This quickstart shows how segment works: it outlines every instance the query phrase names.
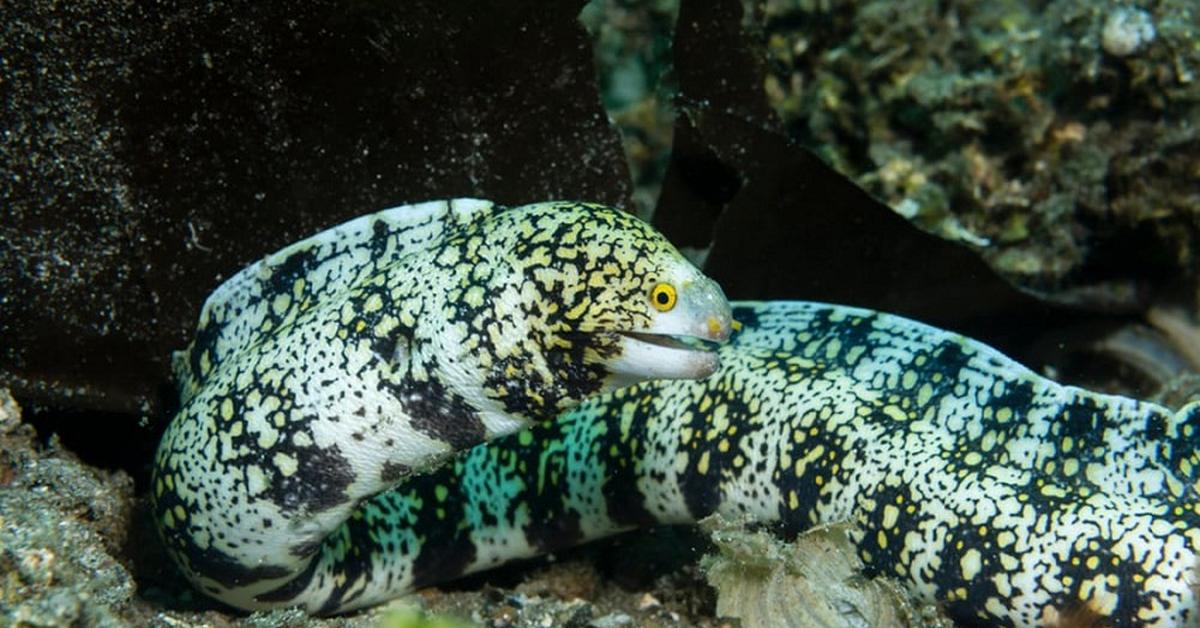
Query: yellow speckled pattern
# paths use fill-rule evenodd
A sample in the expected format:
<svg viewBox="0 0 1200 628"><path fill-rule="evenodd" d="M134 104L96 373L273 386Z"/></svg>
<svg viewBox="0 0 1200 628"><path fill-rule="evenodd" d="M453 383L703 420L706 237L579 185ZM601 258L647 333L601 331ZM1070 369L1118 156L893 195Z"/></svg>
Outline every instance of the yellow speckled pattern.
<svg viewBox="0 0 1200 628"><path fill-rule="evenodd" d="M318 548L336 539L339 523L365 516L358 503L394 485L414 469L427 469L450 453L551 417L589 396L653 377L703 377L716 368L716 357L705 351L662 345L654 336L688 336L723 341L731 326L729 306L717 285L700 273L654 230L626 213L594 204L555 202L508 208L470 198L399 207L362 217L288 247L244 269L215 291L203 308L193 344L175 357L183 407L162 438L152 475L155 518L164 541L185 574L206 593L245 609L301 603L318 609L325 601L289 595L287 585L312 566ZM678 298L668 307L653 298L655 288L667 284ZM341 554L353 557L371 548L349 546Z"/></svg>
<svg viewBox="0 0 1200 628"><path fill-rule="evenodd" d="M894 316L846 307L802 302L744 303L731 312L719 290L649 228L621 212L588 204L548 203L512 209L461 199L388 210L334 228L250 266L217 290L206 304L194 343L176 359L184 404L160 445L153 477L155 518L172 555L200 589L242 608L300 605L315 613L332 613L374 604L417 587L638 526L690 522L716 512L776 523L792 534L819 523L853 522L856 546L870 573L893 576L961 622L1033 627L1093 614L1114 625L1181 625L1196 619L1195 572L1200 539L1197 482L1200 404L1179 410L1056 384L972 340ZM736 326L734 339L713 356L655 340L652 334L722 339ZM408 477L457 449L509 433L586 400L563 416L466 451L451 466Z"/></svg>
<svg viewBox="0 0 1200 628"><path fill-rule="evenodd" d="M305 586L329 611L361 606L419 586L638 526L690 522L716 512L780 524L792 534L819 523L854 522L858 551L871 573L893 576L964 624L1050 626L1063 616L1099 615L1108 625L1190 625L1197 613L1193 584L1200 538L1196 475L1200 405L1173 412L1161 406L1054 384L978 342L891 315L812 302L735 303L734 315L743 327L721 351L721 368L705 381L654 382L595 398L549 424L475 448L435 474L413 478L362 505L363 519L348 521L335 542L328 543ZM372 548L352 557L345 550L352 547Z"/></svg>

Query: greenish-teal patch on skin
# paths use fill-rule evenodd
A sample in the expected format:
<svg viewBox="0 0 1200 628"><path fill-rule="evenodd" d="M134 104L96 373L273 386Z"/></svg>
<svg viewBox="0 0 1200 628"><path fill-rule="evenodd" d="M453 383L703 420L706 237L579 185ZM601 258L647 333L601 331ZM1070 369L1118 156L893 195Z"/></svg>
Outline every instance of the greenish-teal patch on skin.
<svg viewBox="0 0 1200 628"><path fill-rule="evenodd" d="M154 469L154 509L163 538L187 575L204 591L245 608L298 605L322 614L376 604L410 589L633 527L693 521L715 512L778 523L793 533L829 521L854 523L857 552L870 570L896 577L958 619L1014 625L1054 624L1063 614L1091 613L1117 624L1177 625L1195 619L1194 573L1200 540L1200 500L1197 491L1199 405L1175 413L1153 404L1058 385L969 339L887 314L813 303L741 304L736 313L745 328L720 352L721 366L706 379L651 382L595 396L613 382L666 375L704 377L715 361L620 332L723 336L730 315L721 293L651 230L614 210L568 202L510 209L476 201L456 201L367 217L298 244L251 267L213 294L192 347L178 358L184 408L165 434ZM448 467L394 484L409 469L427 467L454 448L513 430L591 397L552 423L467 451ZM676 306L660 313L650 298L663 280L679 291Z"/></svg>
<svg viewBox="0 0 1200 628"><path fill-rule="evenodd" d="M216 290L204 306L192 346L175 357L183 407L163 436L153 470L154 518L173 558L200 589L228 603L247 609L298 604L320 612L361 597L373 583L369 572L334 580L318 568L317 549L332 560L355 560L376 553L354 531L369 530L373 545L390 538L398 551L428 543L427 523L402 530L381 527L408 516L438 522L459 515L445 502L448 488L389 510L364 502L413 470L431 468L452 452L554 416L591 395L654 378L704 378L718 366L714 353L675 341L689 337L721 342L731 333L730 308L718 286L688 263L660 234L628 214L592 203L554 202L509 208L470 198L394 208L356 219L288 247L244 269ZM411 566L417 575L453 571L459 563L435 561ZM652 295L664 285L677 297L667 305ZM334 588L322 599L304 592L309 585Z"/></svg>
<svg viewBox="0 0 1200 628"><path fill-rule="evenodd" d="M314 584L308 594L338 601L330 610L373 604L406 589L642 525L696 521L714 512L780 524L792 534L821 523L852 522L858 554L870 570L896 578L961 621L1026 626L1051 624L1063 614L1094 613L1111 624L1182 625L1196 617L1196 599L1191 587L1200 540L1196 434L1200 405L1173 412L1162 406L1055 384L979 343L899 317L813 302L735 303L735 315L745 326L721 351L722 368L707 380L648 383L586 402L559 420L466 452L454 464L371 499L390 535L422 530L425 542L396 551L396 544L374 545L367 529L352 530L352 536L375 551L350 561L322 553L320 572L337 579L371 572L373 585L352 601ZM450 490L442 506L453 523L436 524L411 501L437 486ZM412 569L435 559L455 564L459 569L437 573Z"/></svg>

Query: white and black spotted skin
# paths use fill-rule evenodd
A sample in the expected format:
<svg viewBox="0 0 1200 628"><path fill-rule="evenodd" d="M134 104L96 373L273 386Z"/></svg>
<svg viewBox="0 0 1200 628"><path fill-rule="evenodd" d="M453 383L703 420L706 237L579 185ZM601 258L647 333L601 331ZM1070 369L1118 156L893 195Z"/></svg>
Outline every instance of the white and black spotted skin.
<svg viewBox="0 0 1200 628"><path fill-rule="evenodd" d="M974 341L898 317L815 302L735 303L734 317L745 326L721 351L721 369L704 381L652 382L590 400L555 421L473 449L443 469L411 479L367 502L324 546L319 560L293 587L313 609L336 611L375 603L404 590L632 528L657 523L688 523L718 511L800 531L815 524L848 521L856 524L855 544L870 573L892 576L966 625L1055 626L1063 616L1097 616L1104 625L1187 625L1197 617L1193 577L1200 545L1200 502L1197 498L1199 404L1174 413L1161 406L1055 384Z"/></svg>
<svg viewBox="0 0 1200 628"><path fill-rule="evenodd" d="M452 452L548 418L592 395L653 378L699 378L718 367L714 353L670 340L678 336L720 341L730 335L730 309L717 285L702 275L656 232L627 214L597 205L560 202L510 208L464 199L395 208L360 218L288 247L242 271L214 292L205 305L193 344L175 360L183 404L161 441L153 471L154 510L162 538L185 574L202 590L237 607L254 608L297 603L320 609L322 601L289 593L340 523L367 515L357 504L393 485L412 470L428 469Z"/></svg>
<svg viewBox="0 0 1200 628"><path fill-rule="evenodd" d="M745 328L720 350L720 368L706 380L650 382L591 398L556 420L469 450L451 466L396 482L412 466L428 466L450 448L509 431L600 391L647 378L698 378L717 367L710 355L662 345L644 333L720 338L729 332L729 313L720 293L639 222L610 210L564 203L505 210L477 200L422 205L369 216L285 250L235 277L209 299L194 346L178 362L185 406L161 444L154 475L155 512L165 540L185 572L201 589L243 608L298 605L330 614L377 603L413 588L641 525L690 522L717 511L775 523L794 533L817 523L851 521L860 555L871 573L893 576L964 623L1028 626L1054 624L1063 616L1095 616L1111 624L1179 625L1196 619L1195 571L1200 542L1198 494L1200 405L1173 412L1156 405L1059 385L968 339L894 316L816 303L741 304L735 314ZM613 290L597 292L582 267L621 278Z"/></svg>

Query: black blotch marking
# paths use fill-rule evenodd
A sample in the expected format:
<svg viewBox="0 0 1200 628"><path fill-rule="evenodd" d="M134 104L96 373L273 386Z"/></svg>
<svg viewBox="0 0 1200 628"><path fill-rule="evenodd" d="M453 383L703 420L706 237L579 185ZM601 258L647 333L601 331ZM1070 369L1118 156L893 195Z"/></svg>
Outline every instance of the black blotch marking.
<svg viewBox="0 0 1200 628"><path fill-rule="evenodd" d="M278 264L270 267L270 278L264 283L262 299L269 303L274 296L281 293L290 293L296 280L305 277L321 260L317 255L318 247L307 247L290 255Z"/></svg>
<svg viewBox="0 0 1200 628"><path fill-rule="evenodd" d="M990 422L989 427L999 433L1000 440L1007 441L1026 427L1028 411L1034 407L1035 391L1034 384L1021 380L1004 380L1004 391L999 395L995 395L989 399L988 403L993 409L1008 408L1013 412L1013 419L1003 423L994 419ZM934 387L937 392L949 392L955 385L957 381L945 379ZM1076 429L1067 420L1061 428L1071 432ZM936 407L939 398L936 393L929 403L930 406ZM1004 448L1000 448L994 452L1004 452Z"/></svg>
<svg viewBox="0 0 1200 628"><path fill-rule="evenodd" d="M656 517L646 507L644 496L638 484L638 474L634 462L645 455L646 441L646 427L653 409L649 402L653 395L640 396L626 438L618 440L617 436L621 434L621 423L622 403L614 403L607 406L603 417L599 419L607 423L609 437L604 444L616 446L601 446L595 453L600 459L606 472L606 477L602 489L607 514L615 523L643 527L657 523Z"/></svg>
<svg viewBox="0 0 1200 628"><path fill-rule="evenodd" d="M286 512L318 513L341 504L350 499L345 490L355 479L352 467L347 459L342 454L337 444L323 448L315 446L286 448L278 450L295 458L298 464L296 472L286 478L277 472L275 480L265 493L266 497Z"/></svg>
<svg viewBox="0 0 1200 628"><path fill-rule="evenodd" d="M721 484L728 473L741 472L732 462L739 455L749 458L755 457L743 451L742 440L752 432L751 412L730 378L718 382L713 382L709 387L714 402L708 413L693 412L690 427L695 435L684 448L688 456L688 463L678 480L689 513L697 520L709 515L719 506L722 497ZM739 426L736 434L721 433L709 440L705 434L712 428L711 417L716 408L724 405L729 424ZM698 463L706 454L709 459L704 473L699 472ZM719 447L722 440L729 441L728 451L722 452Z"/></svg>
<svg viewBox="0 0 1200 628"><path fill-rule="evenodd" d="M755 308L746 306L734 306L732 309L732 318L740 324L744 330L756 328L760 326L758 313ZM732 333L731 340L734 339L743 331L741 330L736 330Z"/></svg>
<svg viewBox="0 0 1200 628"><path fill-rule="evenodd" d="M937 345L930 353L931 358L929 362L931 372L941 372L944 376L943 383L949 386L953 382L961 382L961 372L969 363L971 356L966 353L959 342L951 340L945 340Z"/></svg>
<svg viewBox="0 0 1200 628"><path fill-rule="evenodd" d="M368 247L371 252L371 259L384 259L392 232L385 220L377 219L373 222L371 229L372 233L368 243Z"/></svg>
<svg viewBox="0 0 1200 628"><path fill-rule="evenodd" d="M290 554L297 557L303 557L311 555L319 549L324 539L323 537L316 537L291 546L289 549Z"/></svg>
<svg viewBox="0 0 1200 628"><path fill-rule="evenodd" d="M217 356L216 351L216 343L224 325L215 324L211 322L197 329L188 358L191 374L198 385L202 385L207 379L203 374L201 363L201 356L207 351L210 356L210 363L214 369L210 373L216 371L218 360L224 360L225 356Z"/></svg>
<svg viewBox="0 0 1200 628"><path fill-rule="evenodd" d="M1175 429L1177 436L1169 441L1167 449L1172 468L1179 469L1183 461L1195 455L1197 447L1195 435L1191 440L1184 436L1187 432L1187 427L1191 426L1193 434L1200 434L1200 403L1187 406L1174 415ZM1197 471L1194 464L1192 470L1187 476L1190 480L1196 479ZM1167 417L1163 417L1162 422L1168 421Z"/></svg>
<svg viewBox="0 0 1200 628"><path fill-rule="evenodd" d="M413 589L450 580L463 575L467 567L475 561L477 554L476 545L470 540L468 527L459 523L467 520L458 480L447 468L438 473L413 477L415 481L408 485L419 494L423 508L417 514L413 527L425 533L425 539L412 563ZM437 500L437 489L440 485L445 488L447 497L444 501Z"/></svg>
<svg viewBox="0 0 1200 628"><path fill-rule="evenodd" d="M828 481L832 479L831 454L836 454L836 459L842 459L846 454L845 448L839 445L841 437L825 429L818 429L815 434L809 430L803 442L798 444L789 438L788 442L793 460L803 459L806 454L819 446L823 446L826 453L819 459L810 461L804 469L802 475L797 476L793 467L780 468L778 477L774 481L780 494L786 501L793 490L797 495L798 507L795 511L785 510L783 503L780 510L783 528L789 535L801 532L812 525L811 513L819 505L821 489L815 480L818 475ZM891 421L890 417L881 414L881 418L873 418L874 421ZM840 474L853 473L852 469L842 467ZM802 429L798 423L793 425L793 429ZM817 427L823 427L819 422Z"/></svg>
<svg viewBox="0 0 1200 628"><path fill-rule="evenodd" d="M334 579L335 585L326 600L316 612L317 615L327 615L335 613L338 609L350 603L364 592L365 586L347 597L347 592L351 586L357 586L360 577L367 585L375 578L370 558L372 550L375 546L370 536L371 526L365 517L353 516L342 525L347 529L349 536L349 551L343 561L333 566L331 575L340 573L343 577L337 585L338 579Z"/></svg>
<svg viewBox="0 0 1200 628"><path fill-rule="evenodd" d="M475 561L477 551L474 544L463 534L454 534L444 538L433 538L427 541L413 562L413 573L414 577L412 588L418 588L447 581L462 576L469 565Z"/></svg>
<svg viewBox="0 0 1200 628"><path fill-rule="evenodd" d="M185 538L189 541L185 547L178 548L185 557L190 567L195 571L219 583L226 588L236 588L246 586L264 580L283 578L292 572L289 568L276 565L260 565L253 567L247 567L236 559L218 550L211 548L202 549L190 543L190 536L180 535L175 538Z"/></svg>
<svg viewBox="0 0 1200 628"><path fill-rule="evenodd" d="M823 310L817 318L812 332L814 336L829 339L837 338L843 347L863 347L872 348L873 344L870 339L870 335L876 331L875 327L878 320L878 315L873 313L853 317L834 322L830 320L835 311L827 311ZM851 367L855 365L846 362L849 351L843 351L838 354L838 361Z"/></svg>
<svg viewBox="0 0 1200 628"><path fill-rule="evenodd" d="M256 601L267 603L276 602L287 602L294 599L309 587L315 573L319 561L314 558L305 569L283 585L254 597Z"/></svg>
<svg viewBox="0 0 1200 628"><path fill-rule="evenodd" d="M878 485L875 490L865 495L863 499L871 499L876 505L875 509L866 515L866 520L863 529L863 538L859 545L859 553L870 553L872 558L863 569L870 578L880 574L894 575L906 548L904 538L909 531L920 530L928 526L932 516L919 510L910 514L903 505L919 503L906 485L891 487L884 485ZM889 529L882 527L885 510L889 505L899 507L899 515L893 527ZM879 546L877 533L882 530L887 538L886 548ZM960 569L958 561L952 560L955 569ZM985 548L984 544L968 547Z"/></svg>
<svg viewBox="0 0 1200 628"><path fill-rule="evenodd" d="M528 508L529 522L522 528L528 541L543 553L572 546L582 541L583 537L579 512L567 508L565 500L571 479L568 456L564 454L544 455L542 449L546 443L563 441L570 429L569 425L552 423L535 425L531 430L532 436L528 445L522 445L520 437L510 437L505 441L508 457L513 460L531 461L521 473L519 464L515 466L526 489L520 500L514 500L505 514L509 521L515 521L517 507L521 502Z"/></svg>
<svg viewBox="0 0 1200 628"><path fill-rule="evenodd" d="M546 361L557 381L555 383L560 390L539 391L544 395L548 392L553 395L554 403L547 403L548 410L557 411L562 400L581 400L599 392L607 372L602 365L585 362L585 355L589 349L602 359L614 358L619 350L619 339L615 334L599 333L580 333L564 334L571 344L569 348L559 347L551 347L544 349Z"/></svg>
<svg viewBox="0 0 1200 628"><path fill-rule="evenodd" d="M450 444L454 450L465 449L484 441L486 434L486 429L477 411L461 397L446 388L442 383L435 381L417 381L408 376L397 383L382 380L379 386L397 398L415 429L433 438Z"/></svg>
<svg viewBox="0 0 1200 628"><path fill-rule="evenodd" d="M1107 420L1105 413L1106 408L1087 398L1077 398L1063 406L1059 412L1060 419L1058 423L1059 437L1069 436L1077 441L1077 449L1087 455L1096 448L1105 448L1104 436Z"/></svg>
<svg viewBox="0 0 1200 628"><path fill-rule="evenodd" d="M384 463L380 472L380 478L382 482L389 484L400 480L411 473L411 468L406 465L389 461Z"/></svg>
<svg viewBox="0 0 1200 628"><path fill-rule="evenodd" d="M720 494L719 471L711 462L706 474L700 474L696 469L697 458L690 458L688 466L679 477L679 482L685 503L691 516L697 520L701 519L713 513L720 503Z"/></svg>
<svg viewBox="0 0 1200 628"><path fill-rule="evenodd" d="M381 362L392 368L403 367L404 365L395 363L396 349L402 343L411 352L414 334L412 329L399 324L394 330L384 336L374 338L372 342L372 351Z"/></svg>
<svg viewBox="0 0 1200 628"><path fill-rule="evenodd" d="M572 546L583 540L579 513L572 511L558 513L554 517L536 516L531 516L531 521L523 530L530 543L539 549L539 553L547 553L559 549Z"/></svg>
<svg viewBox="0 0 1200 628"><path fill-rule="evenodd" d="M1166 416L1157 412L1153 412L1147 417L1145 430L1147 438L1156 442L1161 440L1166 436L1168 420Z"/></svg>
<svg viewBox="0 0 1200 628"><path fill-rule="evenodd" d="M1004 382L1004 389L1002 394L993 397L988 404L995 408L1007 407L1016 412L1024 412L1033 407L1035 394L1034 384L1024 380L1006 380Z"/></svg>

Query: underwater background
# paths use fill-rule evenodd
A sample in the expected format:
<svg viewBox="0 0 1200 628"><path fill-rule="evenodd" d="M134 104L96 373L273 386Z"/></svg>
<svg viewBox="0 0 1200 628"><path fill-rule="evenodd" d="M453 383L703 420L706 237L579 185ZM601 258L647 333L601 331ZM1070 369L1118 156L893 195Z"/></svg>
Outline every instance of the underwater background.
<svg viewBox="0 0 1200 628"><path fill-rule="evenodd" d="M354 2L7 3L0 7L0 87L5 116L0 144L0 387L6 387L0 427L0 623L210 625L409 624L425 621L394 607L322 622L289 611L240 616L192 592L161 553L144 508L153 447L177 405L168 356L187 344L200 305L211 290L247 263L325 227L382 207L436 198L477 197L513 205L548 199L582 199L622 207L657 226L734 299L808 299L895 312L979 338L1053 379L1177 406L1196 396L1200 358L1200 11L1191 1L899 2L808 1ZM771 574L787 562L769 536L669 528L634 534L411 596L404 603L490 625L722 625L716 591L740 590L745 625L788 621L753 613L759 590L722 580L735 565ZM882 594L916 623L944 621L886 588Z"/></svg>

